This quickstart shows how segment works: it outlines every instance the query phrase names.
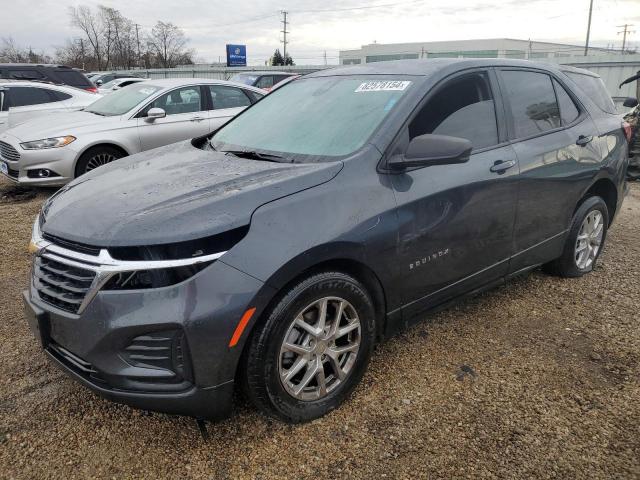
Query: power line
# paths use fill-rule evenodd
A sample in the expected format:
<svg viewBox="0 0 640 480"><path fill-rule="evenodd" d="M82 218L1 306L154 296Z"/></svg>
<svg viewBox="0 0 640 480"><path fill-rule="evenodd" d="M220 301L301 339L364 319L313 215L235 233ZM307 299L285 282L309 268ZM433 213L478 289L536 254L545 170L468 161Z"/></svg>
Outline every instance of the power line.
<svg viewBox="0 0 640 480"><path fill-rule="evenodd" d="M635 31L629 30L629 27L633 27L635 25L631 24L625 24L623 25L619 25L618 28L622 28L624 29L616 33L619 34L623 34L622 49L622 53L624 54L625 52L627 35L633 33L635 33Z"/></svg>

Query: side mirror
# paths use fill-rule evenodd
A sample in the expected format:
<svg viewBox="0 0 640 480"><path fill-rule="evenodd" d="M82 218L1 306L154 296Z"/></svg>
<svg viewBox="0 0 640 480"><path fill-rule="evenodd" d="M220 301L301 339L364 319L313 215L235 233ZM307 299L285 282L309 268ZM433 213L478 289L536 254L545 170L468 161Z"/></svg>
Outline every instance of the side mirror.
<svg viewBox="0 0 640 480"><path fill-rule="evenodd" d="M155 107L157 108L152 108L147 112L147 116L145 117L145 121L148 123L152 123L157 119L166 117L166 113L164 109Z"/></svg>
<svg viewBox="0 0 640 480"><path fill-rule="evenodd" d="M468 162L472 149L472 145L470 141L466 139L456 137L434 134L426 134L413 138L410 142L405 154L394 156L388 163L389 168L395 171L401 171L408 168L450 164L456 164Z"/></svg>
<svg viewBox="0 0 640 480"><path fill-rule="evenodd" d="M635 108L638 104L638 99L633 97L629 97L625 99L623 103L623 106L629 108Z"/></svg>

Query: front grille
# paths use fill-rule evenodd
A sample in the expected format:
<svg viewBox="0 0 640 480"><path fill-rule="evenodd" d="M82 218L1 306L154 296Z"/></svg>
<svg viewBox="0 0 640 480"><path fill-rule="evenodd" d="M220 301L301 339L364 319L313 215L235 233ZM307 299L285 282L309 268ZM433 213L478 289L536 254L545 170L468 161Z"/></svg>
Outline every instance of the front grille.
<svg viewBox="0 0 640 480"><path fill-rule="evenodd" d="M14 162L20 160L20 154L14 147L7 143L0 141L0 156L6 160Z"/></svg>
<svg viewBox="0 0 640 480"><path fill-rule="evenodd" d="M89 290L95 277L94 271L74 267L64 264L43 256L37 256L34 261L33 274L34 286L41 300L56 307L71 313L77 313Z"/></svg>

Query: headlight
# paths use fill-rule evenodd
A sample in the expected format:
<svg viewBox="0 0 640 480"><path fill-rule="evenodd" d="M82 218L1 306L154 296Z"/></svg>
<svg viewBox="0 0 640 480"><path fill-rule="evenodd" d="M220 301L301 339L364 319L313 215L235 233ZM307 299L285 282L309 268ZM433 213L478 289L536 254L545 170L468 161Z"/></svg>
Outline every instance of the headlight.
<svg viewBox="0 0 640 480"><path fill-rule="evenodd" d="M68 135L68 136L50 138L26 142L20 144L23 149L28 150L36 150L63 147L71 143L76 140L76 137Z"/></svg>

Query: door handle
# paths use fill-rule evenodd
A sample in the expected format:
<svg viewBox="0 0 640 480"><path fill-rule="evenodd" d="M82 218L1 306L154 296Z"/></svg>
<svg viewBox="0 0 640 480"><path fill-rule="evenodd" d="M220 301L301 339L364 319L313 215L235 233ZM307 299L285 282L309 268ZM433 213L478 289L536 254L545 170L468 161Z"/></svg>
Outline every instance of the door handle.
<svg viewBox="0 0 640 480"><path fill-rule="evenodd" d="M514 160L510 160L506 161L498 160L490 167L490 171L493 172L498 173L502 173L507 170L515 166L516 165L516 161Z"/></svg>
<svg viewBox="0 0 640 480"><path fill-rule="evenodd" d="M590 135L587 136L581 135L577 138L576 145L581 146L585 146L593 140L593 137Z"/></svg>
<svg viewBox="0 0 640 480"><path fill-rule="evenodd" d="M195 122L199 122L205 120L205 118L203 117L196 116L191 118L190 121Z"/></svg>

